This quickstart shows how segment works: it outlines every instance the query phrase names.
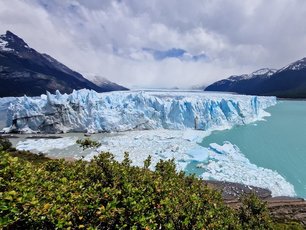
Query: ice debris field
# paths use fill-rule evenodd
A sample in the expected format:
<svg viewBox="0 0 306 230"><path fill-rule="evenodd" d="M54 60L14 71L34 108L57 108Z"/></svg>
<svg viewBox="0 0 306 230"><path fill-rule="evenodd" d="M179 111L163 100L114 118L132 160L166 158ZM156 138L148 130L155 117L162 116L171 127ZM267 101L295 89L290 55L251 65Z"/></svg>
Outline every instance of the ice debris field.
<svg viewBox="0 0 306 230"><path fill-rule="evenodd" d="M130 157L134 165L142 166L145 159L150 155L152 156L152 168L161 159L175 159L178 169L185 170L191 164L195 164L197 168L201 169L199 176L205 179L223 180L242 183L270 189L273 196L286 195L295 196L294 187L289 183L277 172L254 165L241 153L237 146L226 141L222 146L212 143L208 149L197 144L212 131L230 128L236 125L241 125L260 120L269 115L265 109L276 104L276 97L265 97L196 92L148 92L144 91L136 92L124 92L98 93L88 90L78 90L69 95L57 93L53 95L48 93L36 98L25 97L10 99L4 107L7 114L5 132L17 131L29 133L39 132L45 133L86 132L94 133L91 137L101 142L102 146L97 150L83 152L75 146L76 137L71 133L60 139L26 139L16 143L18 149L23 149L44 152L55 155L54 149L58 149L62 157L79 157L85 154L85 160L89 160L101 151L111 151L117 160L122 160L125 151L129 152ZM111 136L98 132L112 132ZM0 99L0 105L4 103L5 99Z"/></svg>

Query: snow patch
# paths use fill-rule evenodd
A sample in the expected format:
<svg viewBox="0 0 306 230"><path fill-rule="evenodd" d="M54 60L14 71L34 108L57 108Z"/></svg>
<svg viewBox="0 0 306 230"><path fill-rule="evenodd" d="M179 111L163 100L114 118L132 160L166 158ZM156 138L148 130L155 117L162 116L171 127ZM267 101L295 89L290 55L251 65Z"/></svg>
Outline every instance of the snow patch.
<svg viewBox="0 0 306 230"><path fill-rule="evenodd" d="M270 76L274 74L277 70L276 69L262 68L264 69L260 69L252 73L251 75L255 76L260 75L265 75Z"/></svg>
<svg viewBox="0 0 306 230"><path fill-rule="evenodd" d="M285 70L295 70L293 71L300 70L306 68L306 58L302 58L304 59L299 60L284 67L277 72L281 72Z"/></svg>
<svg viewBox="0 0 306 230"><path fill-rule="evenodd" d="M228 78L228 80L235 82L235 81L246 80L256 77L260 77L259 76L262 78L269 77L278 71L275 69L263 68L261 69L260 69L251 73L252 74L235 75Z"/></svg>
<svg viewBox="0 0 306 230"><path fill-rule="evenodd" d="M0 50L5 51L13 51L13 49L9 48L7 48L8 42L2 39L1 38L0 36Z"/></svg>

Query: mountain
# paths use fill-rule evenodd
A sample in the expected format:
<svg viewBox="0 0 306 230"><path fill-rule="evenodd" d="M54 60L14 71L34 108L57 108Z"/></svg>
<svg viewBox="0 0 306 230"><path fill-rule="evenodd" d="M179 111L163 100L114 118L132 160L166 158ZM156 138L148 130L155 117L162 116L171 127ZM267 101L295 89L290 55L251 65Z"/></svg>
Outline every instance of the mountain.
<svg viewBox="0 0 306 230"><path fill-rule="evenodd" d="M42 54L31 48L20 38L16 35L9 31L7 31L5 35L0 35L0 97L13 96L24 96L22 95L35 96L40 95L49 91L53 93L57 90L63 93L71 93L75 89L83 89L81 88L91 89L100 92L110 91L114 89L106 86L102 87L98 86L85 78L77 72L72 70L47 54Z"/></svg>
<svg viewBox="0 0 306 230"><path fill-rule="evenodd" d="M206 87L205 91L223 91L234 92L242 94L271 95L283 98L306 98L306 58L302 59L290 64L285 67L278 70L270 69L262 69L252 73L253 74L248 74L236 76L232 76L226 79L218 81Z"/></svg>
<svg viewBox="0 0 306 230"><path fill-rule="evenodd" d="M92 82L93 82L103 90L106 91L120 91L127 90L129 89L125 87L110 81L107 79L103 77L98 76L94 76L93 80L92 78Z"/></svg>
<svg viewBox="0 0 306 230"><path fill-rule="evenodd" d="M250 74L236 75L231 76L227 79L221 80L214 83L205 88L205 91L223 91L234 92L242 94L256 94L257 87L261 84L272 75L277 71L273 69L264 68L256 71Z"/></svg>

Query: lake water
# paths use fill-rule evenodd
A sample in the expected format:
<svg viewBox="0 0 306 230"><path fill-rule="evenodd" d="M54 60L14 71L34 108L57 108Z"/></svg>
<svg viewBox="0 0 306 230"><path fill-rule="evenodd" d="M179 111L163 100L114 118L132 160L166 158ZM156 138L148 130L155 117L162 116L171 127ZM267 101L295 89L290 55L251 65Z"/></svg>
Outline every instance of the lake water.
<svg viewBox="0 0 306 230"><path fill-rule="evenodd" d="M258 166L271 169L276 171L280 174L289 182L293 185L298 196L306 198L306 101L281 101L276 105L266 110L273 116L266 118L266 121L261 121L248 125L235 127L229 130L221 131L216 131L204 139L201 145L207 147L212 143L222 144L224 141L228 141L237 146L241 151L250 161Z"/></svg>

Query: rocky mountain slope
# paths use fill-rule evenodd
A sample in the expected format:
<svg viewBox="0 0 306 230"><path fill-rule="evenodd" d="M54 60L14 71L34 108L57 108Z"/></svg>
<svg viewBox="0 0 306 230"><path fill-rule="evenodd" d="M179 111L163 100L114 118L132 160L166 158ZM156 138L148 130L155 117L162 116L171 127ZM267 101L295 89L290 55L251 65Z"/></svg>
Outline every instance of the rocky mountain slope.
<svg viewBox="0 0 306 230"><path fill-rule="evenodd" d="M292 63L285 67L278 70L270 69L267 68L259 70L250 74L240 75L236 76L232 76L226 79L218 81L206 87L205 91L221 91L234 92L242 94L261 95L271 95L283 98L306 98L306 58L302 59Z"/></svg>
<svg viewBox="0 0 306 230"><path fill-rule="evenodd" d="M99 86L102 90L107 91L112 91L127 90L129 89L125 87L110 81L107 79L103 77L99 76L94 76L94 79L93 77L92 82Z"/></svg>
<svg viewBox="0 0 306 230"><path fill-rule="evenodd" d="M35 96L40 95L49 91L53 93L57 90L63 93L71 93L75 89L80 89L84 88L88 89L92 89L98 92L117 90L115 87L109 87L105 85L98 86L85 78L80 74L72 70L47 54L42 54L31 48L20 38L16 35L9 31L7 31L5 35L0 35L0 97L13 96L22 96L25 94L29 96Z"/></svg>

